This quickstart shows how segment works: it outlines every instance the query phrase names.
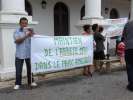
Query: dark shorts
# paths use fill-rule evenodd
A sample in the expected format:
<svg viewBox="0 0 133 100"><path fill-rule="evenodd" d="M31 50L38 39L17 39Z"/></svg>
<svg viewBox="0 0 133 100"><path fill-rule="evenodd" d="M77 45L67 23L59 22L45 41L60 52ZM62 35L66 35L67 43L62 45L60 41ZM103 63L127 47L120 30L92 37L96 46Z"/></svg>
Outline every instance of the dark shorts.
<svg viewBox="0 0 133 100"><path fill-rule="evenodd" d="M94 59L97 60L101 60L105 59L105 56L104 51L99 51L101 52L94 52Z"/></svg>

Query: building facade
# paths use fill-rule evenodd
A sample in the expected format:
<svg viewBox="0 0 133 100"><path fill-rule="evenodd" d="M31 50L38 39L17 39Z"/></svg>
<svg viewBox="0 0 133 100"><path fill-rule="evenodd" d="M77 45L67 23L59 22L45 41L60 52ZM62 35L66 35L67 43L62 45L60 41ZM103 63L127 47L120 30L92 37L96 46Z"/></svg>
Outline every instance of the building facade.
<svg viewBox="0 0 133 100"><path fill-rule="evenodd" d="M20 18L24 16L28 18L30 26L34 28L36 33L40 34L53 36L68 35L78 35L82 34L80 29L82 25L87 23L88 24L98 23L103 25L102 21L106 18L116 18L129 17L129 15L132 20L133 18L133 0L0 0L0 8L1 6L0 13L0 79L4 80L12 78L14 78L15 74L14 59L16 58L14 57L15 51L15 45L13 41L13 33L16 28L19 27L18 23Z"/></svg>

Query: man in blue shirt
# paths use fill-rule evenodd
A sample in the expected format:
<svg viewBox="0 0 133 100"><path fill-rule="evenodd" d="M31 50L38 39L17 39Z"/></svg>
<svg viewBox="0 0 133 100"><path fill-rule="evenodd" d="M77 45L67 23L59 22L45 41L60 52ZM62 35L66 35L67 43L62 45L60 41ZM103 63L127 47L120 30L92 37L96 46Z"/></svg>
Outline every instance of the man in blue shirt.
<svg viewBox="0 0 133 100"><path fill-rule="evenodd" d="M21 84L22 76L22 70L24 61L26 62L27 72L28 81L28 85L33 86L37 86L37 85L34 81L33 83L33 78L30 76L32 76L31 73L31 69L30 56L31 42L31 38L33 35L33 31L25 27L29 26L28 25L28 21L27 18L23 17L20 20L19 25L20 23L20 28L17 29L14 33L14 39L16 46L15 62L16 72L16 80L15 84L14 89L19 89Z"/></svg>

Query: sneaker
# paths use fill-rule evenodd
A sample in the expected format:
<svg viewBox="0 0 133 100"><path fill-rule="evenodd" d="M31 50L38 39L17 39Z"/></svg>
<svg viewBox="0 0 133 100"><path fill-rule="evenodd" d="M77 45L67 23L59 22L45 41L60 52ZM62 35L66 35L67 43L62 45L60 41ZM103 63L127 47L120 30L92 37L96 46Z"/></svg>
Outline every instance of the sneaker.
<svg viewBox="0 0 133 100"><path fill-rule="evenodd" d="M34 82L32 83L31 84L32 87L36 87L37 85L38 84Z"/></svg>
<svg viewBox="0 0 133 100"><path fill-rule="evenodd" d="M20 89L20 85L15 85L14 88L14 90L16 90Z"/></svg>

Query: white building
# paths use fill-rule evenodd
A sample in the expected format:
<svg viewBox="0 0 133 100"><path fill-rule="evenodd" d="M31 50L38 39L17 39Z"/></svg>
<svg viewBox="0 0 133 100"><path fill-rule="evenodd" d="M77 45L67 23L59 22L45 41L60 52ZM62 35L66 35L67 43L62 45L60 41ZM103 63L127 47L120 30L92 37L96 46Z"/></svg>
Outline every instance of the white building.
<svg viewBox="0 0 133 100"><path fill-rule="evenodd" d="M0 79L6 79L13 78L15 75L15 69L14 62L15 56L14 58L15 49L15 45L13 41L13 34L14 30L18 27L18 22L20 18L24 16L28 18L30 23L34 28L35 26L35 31L40 34L47 35L77 35L81 33L81 32L78 27L85 23L91 24L96 23L102 24L102 20L105 18L111 18L128 17L130 11L131 19L133 19L133 0L0 0L0 5L1 9L0 14ZM46 7L44 7L45 5L46 3Z"/></svg>

